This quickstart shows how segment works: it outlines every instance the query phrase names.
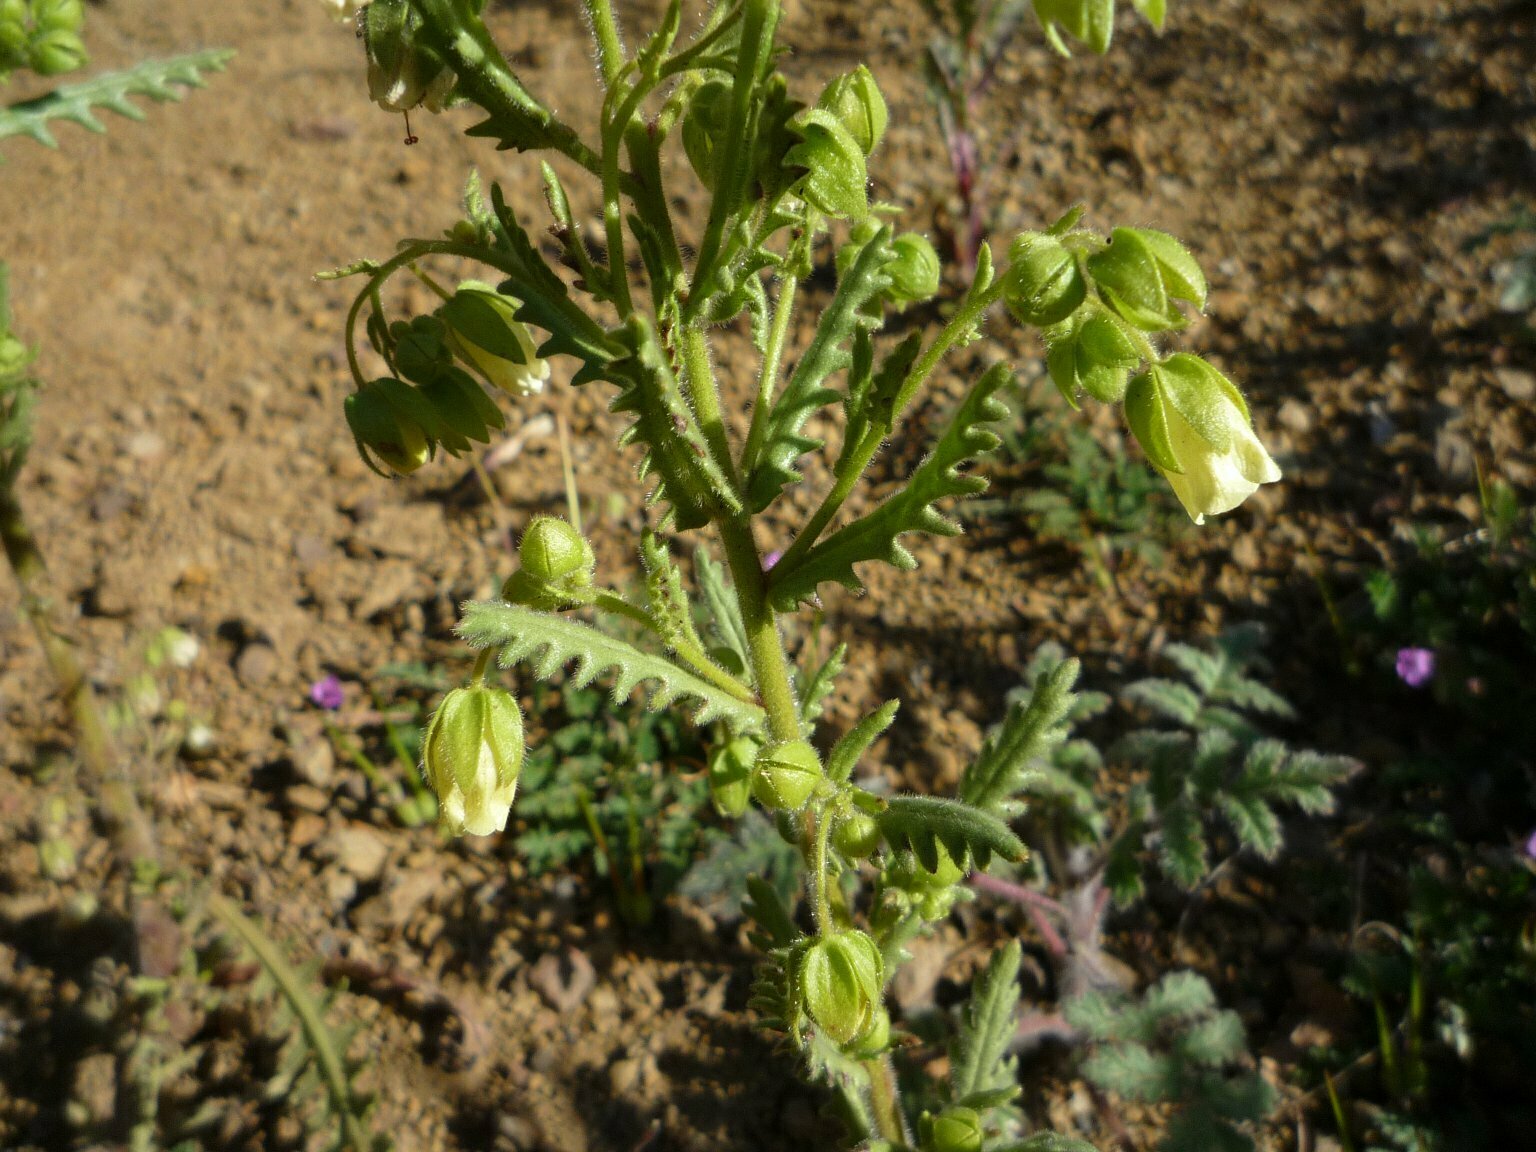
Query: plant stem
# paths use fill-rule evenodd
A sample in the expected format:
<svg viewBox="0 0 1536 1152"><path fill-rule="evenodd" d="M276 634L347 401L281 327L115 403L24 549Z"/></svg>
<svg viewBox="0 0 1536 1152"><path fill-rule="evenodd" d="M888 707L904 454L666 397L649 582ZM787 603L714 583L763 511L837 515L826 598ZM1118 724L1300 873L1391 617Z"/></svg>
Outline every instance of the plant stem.
<svg viewBox="0 0 1536 1152"><path fill-rule="evenodd" d="M828 935L834 928L828 890L828 842L832 824L831 813L824 809L819 814L815 835L811 867L813 875L817 932L823 936Z"/></svg>
<svg viewBox="0 0 1536 1152"><path fill-rule="evenodd" d="M718 392L709 358L708 345L702 329L688 325L681 332L680 345L685 373L700 428L717 463L734 488L739 492L742 485L737 475L720 406Z"/></svg>
<svg viewBox="0 0 1536 1152"><path fill-rule="evenodd" d="M744 517L721 520L719 529L737 595L755 678L769 723L770 736L776 741L797 740L802 736L799 713L788 662L773 611L766 598L766 582L750 522Z"/></svg>
<svg viewBox="0 0 1536 1152"><path fill-rule="evenodd" d="M90 683L58 625L47 592L48 574L42 553L26 521L11 482L0 482L0 540L19 587L21 611L34 628L79 740L79 753L116 855L124 866L156 861L159 855L150 825L141 808L125 762L115 748L105 726Z"/></svg>
<svg viewBox="0 0 1536 1152"><path fill-rule="evenodd" d="M889 1056L882 1056L862 1062L870 1083L870 1101L877 1127L882 1138L900 1147L910 1147L912 1139L899 1102L899 1093L894 1067Z"/></svg>

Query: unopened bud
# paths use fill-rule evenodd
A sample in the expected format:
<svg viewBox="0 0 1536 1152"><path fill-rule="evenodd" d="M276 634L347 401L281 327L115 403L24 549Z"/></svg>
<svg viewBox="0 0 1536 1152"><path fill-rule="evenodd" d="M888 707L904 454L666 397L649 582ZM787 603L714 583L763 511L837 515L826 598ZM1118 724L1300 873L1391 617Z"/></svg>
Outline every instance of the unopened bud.
<svg viewBox="0 0 1536 1152"><path fill-rule="evenodd" d="M902 304L925 302L938 293L941 280L941 264L933 245L921 234L910 232L896 236L892 243L896 258L884 269L892 282L890 297Z"/></svg>
<svg viewBox="0 0 1536 1152"><path fill-rule="evenodd" d="M358 29L364 43L368 61L368 82L370 98L388 111L405 112L420 105L432 112L440 112L453 91L456 81L455 73L417 41L422 19L409 0L374 0L360 11Z"/></svg>
<svg viewBox="0 0 1536 1152"><path fill-rule="evenodd" d="M726 818L738 818L745 813L750 803L752 770L758 750L758 744L750 738L740 737L716 748L711 753L708 764L708 782L715 809Z"/></svg>
<svg viewBox="0 0 1536 1152"><path fill-rule="evenodd" d="M1027 232L1017 238L1010 247L1010 262L1005 275L1004 298L1012 314L1022 323L1043 327L1062 322L1082 304L1086 296L1086 283L1075 255L1056 238L1047 234Z"/></svg>
<svg viewBox="0 0 1536 1152"><path fill-rule="evenodd" d="M832 843L839 853L851 859L862 859L871 855L879 846L881 839L880 825L875 818L863 812L852 812L838 819L831 832Z"/></svg>
<svg viewBox="0 0 1536 1152"><path fill-rule="evenodd" d="M370 467L379 471L375 458L396 474L407 475L417 470L432 457L434 446L423 425L423 415L435 420L428 402L405 382L385 377L368 383L348 397L344 403L345 416L360 454ZM427 414L417 410L417 404L426 406Z"/></svg>
<svg viewBox="0 0 1536 1152"><path fill-rule="evenodd" d="M31 39L28 50L28 66L40 75L51 76L73 71L83 67L87 60L84 45L77 32L61 30L35 36Z"/></svg>
<svg viewBox="0 0 1536 1152"><path fill-rule="evenodd" d="M589 542L570 524L556 517L538 516L531 521L525 531L519 546L520 569L505 584L502 595L510 601L545 610L560 610L583 602L585 592L592 586L596 561Z"/></svg>
<svg viewBox="0 0 1536 1152"><path fill-rule="evenodd" d="M887 105L872 74L862 63L852 71L838 77L828 84L819 97L817 107L832 113L857 143L866 157L872 153L882 138L888 122Z"/></svg>
<svg viewBox="0 0 1536 1152"><path fill-rule="evenodd" d="M1046 365L1051 378L1068 402L1076 406L1079 391L1084 392L1103 403L1118 403L1124 396L1130 373L1141 361L1141 353L1116 319L1095 304L1069 323L1047 333L1050 344Z"/></svg>
<svg viewBox="0 0 1536 1152"><path fill-rule="evenodd" d="M732 87L729 82L716 78L705 82L694 91L689 99L681 130L685 154L696 175L706 189L714 190L716 182L716 160L720 143L728 129L731 104Z"/></svg>
<svg viewBox="0 0 1536 1152"><path fill-rule="evenodd" d="M820 938L805 953L798 972L805 1010L818 1027L837 1043L846 1044L864 1035L875 1022L875 1014L881 1007L884 980L883 959L878 947L869 936L859 930L847 930Z"/></svg>
<svg viewBox="0 0 1536 1152"><path fill-rule="evenodd" d="M767 746L757 754L752 779L752 793L767 809L797 811L805 807L824 778L824 771L815 749L806 740L794 740Z"/></svg>
<svg viewBox="0 0 1536 1152"><path fill-rule="evenodd" d="M980 1114L972 1108L957 1106L946 1109L936 1116L926 1113L920 1118L920 1131L924 1152L982 1152L984 1137Z"/></svg>

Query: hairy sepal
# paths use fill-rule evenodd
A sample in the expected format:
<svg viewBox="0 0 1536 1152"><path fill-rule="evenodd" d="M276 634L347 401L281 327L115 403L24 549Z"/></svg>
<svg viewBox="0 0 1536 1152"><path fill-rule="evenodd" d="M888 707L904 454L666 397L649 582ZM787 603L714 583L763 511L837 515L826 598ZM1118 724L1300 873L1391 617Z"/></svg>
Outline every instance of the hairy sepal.
<svg viewBox="0 0 1536 1152"><path fill-rule="evenodd" d="M994 395L1013 375L1011 368L1002 362L990 368L972 388L934 448L913 473L906 486L869 513L822 540L786 570L774 569L770 574L770 597L778 610L787 611L814 594L821 583L835 581L856 592L864 588L853 566L876 559L904 571L916 568L916 560L897 540L903 533L922 532L938 536L956 536L962 531L960 523L941 514L934 506L940 499L971 496L986 489L987 479L961 471L975 459L998 446L999 438L984 426L1009 416L1008 410Z"/></svg>
<svg viewBox="0 0 1536 1152"><path fill-rule="evenodd" d="M680 700L697 701L691 718L698 726L721 719L737 734L762 731L764 719L761 709L740 700L668 660L611 637L582 622L495 600L465 604L458 634L474 648L500 647L498 662L504 668L520 662L530 665L539 679L550 680L565 665L574 664L567 682L581 688L604 672L613 671L613 698L626 700L641 682L652 685L644 699L646 709L661 712Z"/></svg>

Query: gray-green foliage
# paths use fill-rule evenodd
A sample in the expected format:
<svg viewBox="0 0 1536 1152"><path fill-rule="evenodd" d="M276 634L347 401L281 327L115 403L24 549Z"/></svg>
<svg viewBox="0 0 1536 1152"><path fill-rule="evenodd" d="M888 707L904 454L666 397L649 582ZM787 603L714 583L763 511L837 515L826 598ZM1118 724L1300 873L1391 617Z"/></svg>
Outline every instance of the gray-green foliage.
<svg viewBox="0 0 1536 1152"><path fill-rule="evenodd" d="M1153 865L1184 888L1194 886L1210 872L1213 837L1223 824L1237 846L1273 859L1283 844L1279 809L1288 805L1314 815L1332 810L1332 790L1356 768L1348 758L1293 748L1267 733L1260 723L1287 720L1293 713L1288 703L1254 675L1267 667L1259 653L1263 632L1253 625L1229 629L1207 650L1171 643L1163 654L1182 676L1139 680L1121 692L1121 704L1150 714L1152 724L1127 733L1104 752L1083 739L1061 740L1048 760L1036 760L1025 791L1036 801L1037 819L1057 819L1070 839L1100 843L1106 881L1118 902L1125 903L1141 894L1145 870ZM1112 810L1096 786L1108 764L1125 765L1137 778L1121 804ZM1040 652L1031 671L1037 686L1063 656L1049 646ZM1080 696L1076 719L1086 720L1108 708L1107 697Z"/></svg>
<svg viewBox="0 0 1536 1152"><path fill-rule="evenodd" d="M1083 1033L1090 1051L1082 1070L1094 1085L1128 1099L1179 1106L1158 1147L1163 1152L1253 1152L1253 1136L1239 1126L1263 1121L1275 1103L1275 1091L1252 1069L1242 1025L1234 1012L1219 1009L1209 983L1197 973L1182 971L1167 975L1138 1000L1119 994L1089 993L1066 1005L1067 1020Z"/></svg>
<svg viewBox="0 0 1536 1152"><path fill-rule="evenodd" d="M22 134L48 147L57 147L57 141L49 127L50 122L69 121L99 134L107 130L94 112L104 109L134 120L144 120L145 113L131 102L130 97L139 96L162 102L181 100L186 89L205 87L204 73L222 71L234 54L230 49L216 49L191 53L167 59L145 61L129 69L90 78L82 82L62 86L40 97L0 108L0 139Z"/></svg>

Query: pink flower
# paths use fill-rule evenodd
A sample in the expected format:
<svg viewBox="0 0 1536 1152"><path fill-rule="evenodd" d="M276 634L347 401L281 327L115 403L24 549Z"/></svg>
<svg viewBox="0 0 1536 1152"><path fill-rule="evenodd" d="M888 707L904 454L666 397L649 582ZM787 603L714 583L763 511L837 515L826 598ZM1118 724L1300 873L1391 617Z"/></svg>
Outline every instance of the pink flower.
<svg viewBox="0 0 1536 1152"><path fill-rule="evenodd" d="M1398 651L1396 659L1396 672L1400 679L1410 687L1420 688L1435 676L1436 658L1433 650L1419 647L1405 647Z"/></svg>
<svg viewBox="0 0 1536 1152"><path fill-rule="evenodd" d="M313 703L325 710L334 711L340 708L344 702L345 694L343 684L336 675L330 674L310 686L308 697Z"/></svg>

